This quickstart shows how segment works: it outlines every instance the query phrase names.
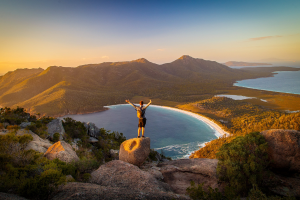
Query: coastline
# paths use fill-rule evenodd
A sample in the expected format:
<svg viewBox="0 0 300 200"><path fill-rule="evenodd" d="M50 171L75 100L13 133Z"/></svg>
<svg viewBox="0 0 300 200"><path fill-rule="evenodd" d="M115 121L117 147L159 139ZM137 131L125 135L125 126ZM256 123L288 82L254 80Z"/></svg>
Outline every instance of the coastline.
<svg viewBox="0 0 300 200"><path fill-rule="evenodd" d="M216 136L218 138L224 136L229 136L230 134L224 130L215 122L209 118L202 116L197 113L193 113L193 112L177 108L166 106L156 105L152 105L149 107L155 107L157 108L170 110L181 113L190 117L194 118L196 123L202 124L202 123L206 124L208 129L212 129L210 130L207 131L212 135ZM177 152L175 151L182 152L175 155L174 155L173 159L177 160L178 159L185 159L187 158L193 153L206 145L207 141L208 142L215 139L211 139L204 142L199 142L194 140L184 144L178 143L167 144L159 147L160 148L156 148L156 150L164 150L172 152L173 151ZM131 106L128 104L116 104L114 105L104 106L105 110L113 109L114 107L121 106ZM196 130L195 134L200 134ZM93 112L93 113L97 113L98 112ZM87 114L91 114L89 113L84 113ZM79 115L83 115L85 114L81 114Z"/></svg>
<svg viewBox="0 0 300 200"><path fill-rule="evenodd" d="M210 126L214 131L215 129L215 135L218 137L225 136L223 135L230 136L230 133L229 133L224 130L217 124L215 122L204 116L200 115L199 114L184 110L177 108L176 108L165 106L152 105L150 106L161 107L167 109L172 110L186 114L199 120Z"/></svg>
<svg viewBox="0 0 300 200"><path fill-rule="evenodd" d="M165 106L157 105L150 105L150 106L163 108L165 109L174 110L174 111L183 113L195 118L203 122L209 126L215 131L215 135L218 137L221 137L225 135L228 136L230 136L230 133L227 132L220 127L220 126L210 119L204 116L200 115L199 114L184 110L177 108ZM127 104L115 104L118 105L129 105ZM103 106L106 107L108 110L109 108L109 106ZM135 104L137 104L136 102ZM111 106L113 106L112 104Z"/></svg>

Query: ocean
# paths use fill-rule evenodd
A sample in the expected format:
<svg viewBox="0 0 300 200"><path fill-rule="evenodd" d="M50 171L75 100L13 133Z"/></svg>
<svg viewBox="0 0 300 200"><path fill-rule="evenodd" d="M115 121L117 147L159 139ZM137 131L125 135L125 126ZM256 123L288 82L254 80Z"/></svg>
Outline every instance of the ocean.
<svg viewBox="0 0 300 200"><path fill-rule="evenodd" d="M296 94L300 94L300 71L281 71L275 73L274 77L260 78L254 79L250 79L238 81L233 85L237 86L244 87L248 88L264 90L270 91L287 93Z"/></svg>
<svg viewBox="0 0 300 200"><path fill-rule="evenodd" d="M193 152L206 144L205 143L217 138L218 133L213 128L202 121L194 117L184 113L158 106L150 106L146 109L146 116L147 120L145 130L145 136L151 138L151 147L161 153L174 159L187 158ZM130 104L124 104L120 105L116 105L108 106L108 110L96 113L79 115L67 115L63 117L70 117L78 121L91 122L95 123L97 127L106 129L107 130L116 131L125 135L127 139L133 138L137 137L138 124L138 120L135 109Z"/></svg>

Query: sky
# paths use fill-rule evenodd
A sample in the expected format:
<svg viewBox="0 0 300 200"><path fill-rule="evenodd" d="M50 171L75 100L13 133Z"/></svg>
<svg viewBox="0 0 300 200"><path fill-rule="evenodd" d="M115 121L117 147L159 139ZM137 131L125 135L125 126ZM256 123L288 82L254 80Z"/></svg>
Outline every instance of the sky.
<svg viewBox="0 0 300 200"><path fill-rule="evenodd" d="M183 55L189 55L193 57L216 61L221 63L227 61L300 63L300 0L294 0L231 0L199 0L195 1L185 0L152 1L110 0L105 1L99 0L0 0L0 74L20 68L46 68L53 65L69 67L74 67L85 64L106 62L129 61L144 57L151 62L159 64L171 62Z"/></svg>

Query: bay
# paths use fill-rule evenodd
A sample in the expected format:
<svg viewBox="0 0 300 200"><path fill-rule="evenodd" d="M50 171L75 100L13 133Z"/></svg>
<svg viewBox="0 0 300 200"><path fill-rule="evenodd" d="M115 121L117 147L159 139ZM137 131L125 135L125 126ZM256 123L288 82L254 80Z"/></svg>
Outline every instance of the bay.
<svg viewBox="0 0 300 200"><path fill-rule="evenodd" d="M189 154L202 147L203 147L205 143L217 138L216 134L218 134L214 129L202 121L194 117L184 113L158 106L150 105L146 111L146 116L147 120L145 130L145 136L151 138L151 148L153 148L159 152L163 151L164 155L171 157L173 159L187 158ZM116 105L108 106L108 110L96 113L79 115L67 115L63 117L70 117L78 121L95 123L97 127L106 129L107 130L116 131L125 135L127 139L133 138L137 137L138 124L138 120L135 109L130 104L123 104L121 105Z"/></svg>
<svg viewBox="0 0 300 200"><path fill-rule="evenodd" d="M280 71L275 73L278 73L274 75L274 77L259 78L255 79L249 79L238 81L233 85L237 86L255 89L265 90L270 91L287 93L296 94L300 94L300 71Z"/></svg>

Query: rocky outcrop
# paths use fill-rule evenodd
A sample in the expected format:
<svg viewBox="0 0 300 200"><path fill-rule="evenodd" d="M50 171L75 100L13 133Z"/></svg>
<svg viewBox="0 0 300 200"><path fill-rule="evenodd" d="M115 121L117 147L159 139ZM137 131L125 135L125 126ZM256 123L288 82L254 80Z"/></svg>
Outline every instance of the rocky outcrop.
<svg viewBox="0 0 300 200"><path fill-rule="evenodd" d="M265 137L265 138L268 143L268 152L272 161L271 165L272 165L273 168L279 169L283 169L292 171L296 171L300 172L300 133L299 131L291 130L273 129L271 130L267 130L260 133Z"/></svg>
<svg viewBox="0 0 300 200"><path fill-rule="evenodd" d="M94 144L92 143L97 143L98 141L99 140L93 137L89 137L88 142Z"/></svg>
<svg viewBox="0 0 300 200"><path fill-rule="evenodd" d="M121 160L132 164L137 166L141 166L147 158L150 152L150 138L146 137L147 138L133 138L125 141L121 144L120 149L119 156L119 160Z"/></svg>
<svg viewBox="0 0 300 200"><path fill-rule="evenodd" d="M136 189L135 186L131 188L115 187L105 186L101 186L96 184L72 182L62 186L52 195L52 200L83 200L81 199L90 200L99 199L108 200L131 199L142 200L146 199L147 200L156 200L160 199L164 200L183 199L181 200L187 199L191 199L184 195L180 195L168 192L158 191L153 192L149 191L141 191Z"/></svg>
<svg viewBox="0 0 300 200"><path fill-rule="evenodd" d="M49 123L47 125L47 131L49 135L50 138L53 139L53 135L56 133L59 133L60 135L60 140L62 140L65 133L64 126L63 128L62 120L58 119L55 119L53 120Z"/></svg>
<svg viewBox="0 0 300 200"><path fill-rule="evenodd" d="M274 174L272 174L269 178L264 180L264 187L266 187L271 191L278 195L294 197L300 197L300 179L295 177L286 177Z"/></svg>
<svg viewBox="0 0 300 200"><path fill-rule="evenodd" d="M88 135L92 137L96 137L95 138L99 136L100 135L99 130L100 132L99 128L93 123L89 122L87 123L86 123L88 127L87 129L88 131Z"/></svg>
<svg viewBox="0 0 300 200"><path fill-rule="evenodd" d="M102 165L95 171L91 173L91 177L90 182L103 186L125 188L128 190L132 190L133 188L139 191L148 192L162 191L166 192L171 191L171 188L165 183L159 181L153 176L151 174L140 169L136 166L119 160L114 160Z"/></svg>
<svg viewBox="0 0 300 200"><path fill-rule="evenodd" d="M110 157L114 160L118 160L119 158L119 150L110 149L109 154L110 152Z"/></svg>
<svg viewBox="0 0 300 200"><path fill-rule="evenodd" d="M4 193L0 192L0 199L3 200L28 200L26 198L18 196L19 195Z"/></svg>
<svg viewBox="0 0 300 200"><path fill-rule="evenodd" d="M217 159L212 159L196 158L194 159L183 159L171 161L163 162L158 164L157 167L159 167L162 174L166 183L170 185L174 192L180 194L185 194L187 189L190 185L192 180L197 184L203 184L204 189L208 189L209 186L213 188L218 188L222 192L224 188L224 183L219 183L216 172L218 161Z"/></svg>
<svg viewBox="0 0 300 200"><path fill-rule="evenodd" d="M50 147L48 149L44 155L46 157L51 160L57 158L62 161L69 163L73 161L78 161L79 159L79 157L77 156L75 151L73 150L71 145L63 141L58 141L60 142L57 142Z"/></svg>
<svg viewBox="0 0 300 200"><path fill-rule="evenodd" d="M30 134L33 138L33 139L27 146L25 150L27 150L32 149L41 153L45 153L50 146L52 145L48 140L40 138L40 137L31 131L29 130L21 129L17 131L17 135L20 136L24 135L25 134Z"/></svg>
<svg viewBox="0 0 300 200"><path fill-rule="evenodd" d="M30 125L31 125L31 122L23 122L19 125L21 129L22 128L25 128Z"/></svg>

